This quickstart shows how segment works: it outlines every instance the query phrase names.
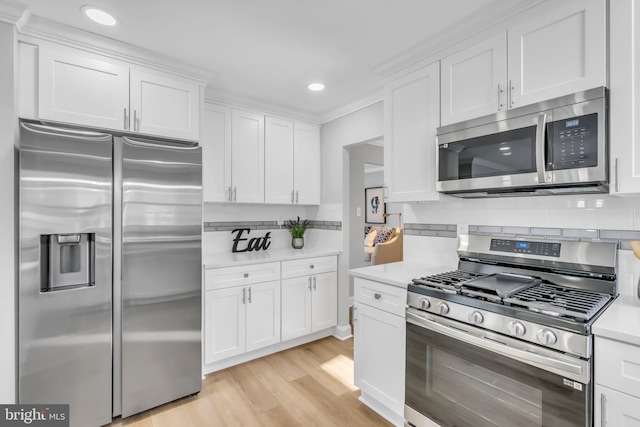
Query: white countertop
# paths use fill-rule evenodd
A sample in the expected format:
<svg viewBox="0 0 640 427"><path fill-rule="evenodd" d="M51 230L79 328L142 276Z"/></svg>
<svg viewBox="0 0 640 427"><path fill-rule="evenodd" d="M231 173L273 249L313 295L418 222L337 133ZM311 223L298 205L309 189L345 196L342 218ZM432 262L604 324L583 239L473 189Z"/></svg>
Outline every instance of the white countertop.
<svg viewBox="0 0 640 427"><path fill-rule="evenodd" d="M640 300L637 296L620 295L593 324L592 331L596 336L600 336L636 345L640 345Z"/></svg>
<svg viewBox="0 0 640 427"><path fill-rule="evenodd" d="M406 288L413 278L421 277L429 275L453 270L451 267L437 266L422 262L403 261L399 262L378 265L348 270L351 276L377 281L392 285Z"/></svg>
<svg viewBox="0 0 640 427"><path fill-rule="evenodd" d="M211 253L203 252L203 264L205 268L216 268L268 262L274 262L321 256L337 255L341 252L334 249L320 248L309 248L305 247L302 249L284 248L280 249L270 249L266 251L257 251L236 253L228 252L213 252Z"/></svg>

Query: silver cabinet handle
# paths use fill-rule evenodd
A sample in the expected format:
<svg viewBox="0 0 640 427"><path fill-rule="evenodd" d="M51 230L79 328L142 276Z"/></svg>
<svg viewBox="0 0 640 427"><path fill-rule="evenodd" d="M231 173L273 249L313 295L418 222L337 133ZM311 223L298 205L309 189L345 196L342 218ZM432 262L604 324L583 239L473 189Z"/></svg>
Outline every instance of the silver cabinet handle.
<svg viewBox="0 0 640 427"><path fill-rule="evenodd" d="M292 190L291 193L291 202L293 205L294 201L294 190Z"/></svg>
<svg viewBox="0 0 640 427"><path fill-rule="evenodd" d="M295 203L298 204L299 202L299 193L297 190L295 193Z"/></svg>
<svg viewBox="0 0 640 427"><path fill-rule="evenodd" d="M379 293L375 293L374 296L374 297L376 300L380 300L382 297L383 296Z"/></svg>
<svg viewBox="0 0 640 427"><path fill-rule="evenodd" d="M242 301L243 304L246 304L246 288L243 288L243 292Z"/></svg>
<svg viewBox="0 0 640 427"><path fill-rule="evenodd" d="M317 290L317 281L315 275L313 278L313 287L314 291Z"/></svg>
<svg viewBox="0 0 640 427"><path fill-rule="evenodd" d="M310 264L309 268L310 266L310 269L314 269L315 265L314 267L314 264Z"/></svg>
<svg viewBox="0 0 640 427"><path fill-rule="evenodd" d="M309 284L308 288L309 286L309 291L313 290L312 289L312 279L310 276L308 279Z"/></svg>
<svg viewBox="0 0 640 427"><path fill-rule="evenodd" d="M236 202L237 200L237 187L234 187L233 194L233 202Z"/></svg>
<svg viewBox="0 0 640 427"><path fill-rule="evenodd" d="M619 165L619 158L615 158L614 166L615 180L615 192L619 192L620 191L619 180L620 182Z"/></svg>
<svg viewBox="0 0 640 427"><path fill-rule="evenodd" d="M134 110L134 118L133 125L134 123L134 128L133 130L137 132L139 129L138 130L138 125L137 110Z"/></svg>
<svg viewBox="0 0 640 427"><path fill-rule="evenodd" d="M498 84L498 111L502 111L504 105L501 101L503 91L500 84Z"/></svg>
<svg viewBox="0 0 640 427"><path fill-rule="evenodd" d="M248 290L248 303L249 303L253 302L251 301L252 297L251 287L249 287Z"/></svg>
<svg viewBox="0 0 640 427"><path fill-rule="evenodd" d="M232 200L232 188L230 185L228 188L228 195L227 199L230 203Z"/></svg>
<svg viewBox="0 0 640 427"><path fill-rule="evenodd" d="M511 109L513 107L515 103L513 99L513 93L514 87L512 83L512 80L509 80L509 94L508 101Z"/></svg>
<svg viewBox="0 0 640 427"><path fill-rule="evenodd" d="M357 317L357 307L354 306L353 309L353 322L356 322L358 320Z"/></svg>
<svg viewBox="0 0 640 427"><path fill-rule="evenodd" d="M128 117L127 113L127 109L125 106L124 111L124 115L123 119L124 125L124 129L127 130L129 129Z"/></svg>
<svg viewBox="0 0 640 427"><path fill-rule="evenodd" d="M248 278L249 277L249 273L244 273L243 276L244 278Z"/></svg>
<svg viewBox="0 0 640 427"><path fill-rule="evenodd" d="M536 157L536 163L538 179L538 183L541 184L546 183L546 175L545 177L546 168L544 152L545 144L544 145L545 139L546 121L547 117L546 113L541 113L538 117L538 122L536 132L536 143L535 147Z"/></svg>
<svg viewBox="0 0 640 427"><path fill-rule="evenodd" d="M601 394L601 427L605 427L607 423L606 412L606 394L602 393Z"/></svg>

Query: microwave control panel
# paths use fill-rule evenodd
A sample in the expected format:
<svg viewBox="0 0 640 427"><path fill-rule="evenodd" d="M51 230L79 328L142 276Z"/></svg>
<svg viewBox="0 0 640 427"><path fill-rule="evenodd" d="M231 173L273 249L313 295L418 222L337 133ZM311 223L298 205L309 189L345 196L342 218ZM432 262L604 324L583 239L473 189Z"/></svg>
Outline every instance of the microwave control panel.
<svg viewBox="0 0 640 427"><path fill-rule="evenodd" d="M598 132L598 115L596 113L555 121L548 124L549 147L550 153L548 170L558 170L591 167L597 166Z"/></svg>

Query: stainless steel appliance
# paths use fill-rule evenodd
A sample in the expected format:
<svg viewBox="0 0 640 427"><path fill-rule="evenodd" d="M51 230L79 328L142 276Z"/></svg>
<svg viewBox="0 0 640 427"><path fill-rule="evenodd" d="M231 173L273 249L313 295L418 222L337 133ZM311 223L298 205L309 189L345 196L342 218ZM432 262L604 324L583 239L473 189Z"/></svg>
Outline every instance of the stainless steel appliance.
<svg viewBox="0 0 640 427"><path fill-rule="evenodd" d="M438 172L437 191L460 197L488 197L608 192L608 165L607 90L602 87L511 110L460 123L442 127L437 130L438 156Z"/></svg>
<svg viewBox="0 0 640 427"><path fill-rule="evenodd" d="M617 245L612 243L542 240L462 234L458 250L459 264L456 271L414 279L408 288L406 363L405 418L411 426L546 426L583 427L592 425L593 367L591 325L617 295Z"/></svg>
<svg viewBox="0 0 640 427"><path fill-rule="evenodd" d="M18 403L70 404L70 425L82 427L105 425L116 415L128 416L199 391L201 386L201 149L195 144L150 140L22 122L20 127L19 218L20 223L19 330Z"/></svg>

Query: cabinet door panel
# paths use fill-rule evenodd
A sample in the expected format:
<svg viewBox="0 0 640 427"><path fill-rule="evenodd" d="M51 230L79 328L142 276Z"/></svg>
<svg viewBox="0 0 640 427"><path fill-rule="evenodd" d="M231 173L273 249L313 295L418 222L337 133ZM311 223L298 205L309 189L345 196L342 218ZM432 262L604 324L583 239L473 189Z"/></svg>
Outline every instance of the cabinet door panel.
<svg viewBox="0 0 640 427"><path fill-rule="evenodd" d="M320 139L320 130L318 126L304 124L296 122L294 127L295 131L294 166L294 171L295 203L309 205L319 205L321 196Z"/></svg>
<svg viewBox="0 0 640 427"><path fill-rule="evenodd" d="M365 393L373 397L402 417L404 406L405 334L405 321L404 317L394 315L356 302L354 309L354 383Z"/></svg>
<svg viewBox="0 0 640 427"><path fill-rule="evenodd" d="M305 335L311 333L311 296L312 290L311 276L307 277L300 277L282 280L282 287L281 291L282 295L282 341Z"/></svg>
<svg viewBox="0 0 640 427"><path fill-rule="evenodd" d="M138 70L132 69L130 76L131 129L138 132L182 139L199 140L199 86L166 77Z"/></svg>
<svg viewBox="0 0 640 427"><path fill-rule="evenodd" d="M506 109L507 79L507 50L506 33L502 32L496 36L472 46L446 58L441 61L442 81L442 99L441 122L443 126L497 112Z"/></svg>
<svg viewBox="0 0 640 427"><path fill-rule="evenodd" d="M337 273L331 272L329 273L317 274L312 277L313 284L312 301L312 333L321 330L337 325Z"/></svg>
<svg viewBox="0 0 640 427"><path fill-rule="evenodd" d="M594 407L594 427L640 427L640 398L634 397L600 385L596 384L595 388Z"/></svg>
<svg viewBox="0 0 640 427"><path fill-rule="evenodd" d="M276 281L247 286L246 341L246 351L251 351L280 342L280 282Z"/></svg>
<svg viewBox="0 0 640 427"><path fill-rule="evenodd" d="M231 288L211 291L207 291L205 297L205 362L210 363L241 354L245 352L245 304L243 300L243 287Z"/></svg>
<svg viewBox="0 0 640 427"><path fill-rule="evenodd" d="M551 14L546 4L531 12L532 17L522 24L508 30L508 62L509 78L512 83L510 108L513 108L600 86L606 85L606 9L606 2L598 0L571 0L554 6Z"/></svg>
<svg viewBox="0 0 640 427"><path fill-rule="evenodd" d="M294 175L294 123L291 121L278 119L266 116L265 121L265 203L290 204L294 203L293 197Z"/></svg>
<svg viewBox="0 0 640 427"><path fill-rule="evenodd" d="M43 119L103 128L124 130L129 106L129 69L100 60L97 56L87 54L82 56L66 52L52 50L41 46L39 50L38 95L38 116Z"/></svg>
<svg viewBox="0 0 640 427"><path fill-rule="evenodd" d="M386 202L401 202L439 200L439 194L435 191L436 173L436 130L440 122L440 92L439 63L435 63L392 82L385 86L384 105L385 130L384 141L384 164L385 196Z"/></svg>
<svg viewBox="0 0 640 427"><path fill-rule="evenodd" d="M264 116L249 112L238 110L233 110L232 115L232 171L233 201L249 203L264 203Z"/></svg>
<svg viewBox="0 0 640 427"><path fill-rule="evenodd" d="M231 195L231 112L230 108L207 103L204 107L202 133L200 143L203 149L203 201L208 202L228 202Z"/></svg>

